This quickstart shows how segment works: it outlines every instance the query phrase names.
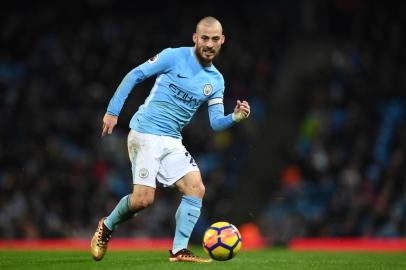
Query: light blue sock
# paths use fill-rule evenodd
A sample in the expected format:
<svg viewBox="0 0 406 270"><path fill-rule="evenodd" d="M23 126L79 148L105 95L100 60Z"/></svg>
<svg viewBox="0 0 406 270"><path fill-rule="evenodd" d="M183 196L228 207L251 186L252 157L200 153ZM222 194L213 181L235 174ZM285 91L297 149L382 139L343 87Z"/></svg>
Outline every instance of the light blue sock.
<svg viewBox="0 0 406 270"><path fill-rule="evenodd" d="M117 205L110 214L104 221L104 223L107 227L108 228L113 231L115 229L117 225L126 221L132 218L136 213L136 211L132 210L131 209L129 205L131 205L129 203L130 195L126 195L121 199Z"/></svg>
<svg viewBox="0 0 406 270"><path fill-rule="evenodd" d="M202 199L200 198L184 195L179 206L175 215L176 221L176 226L175 235L173 243L173 247L172 252L175 253L182 249L187 248L190 237L196 223L200 215L200 210L202 206Z"/></svg>

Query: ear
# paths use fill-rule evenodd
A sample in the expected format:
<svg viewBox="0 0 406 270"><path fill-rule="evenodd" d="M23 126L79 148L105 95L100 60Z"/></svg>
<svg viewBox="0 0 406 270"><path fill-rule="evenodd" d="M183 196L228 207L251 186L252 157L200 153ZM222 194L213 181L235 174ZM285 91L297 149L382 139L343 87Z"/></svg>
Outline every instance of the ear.
<svg viewBox="0 0 406 270"><path fill-rule="evenodd" d="M196 44L197 43L198 37L197 33L194 33L192 37L194 43Z"/></svg>
<svg viewBox="0 0 406 270"><path fill-rule="evenodd" d="M221 37L221 44L224 44L225 40L225 36L223 34Z"/></svg>

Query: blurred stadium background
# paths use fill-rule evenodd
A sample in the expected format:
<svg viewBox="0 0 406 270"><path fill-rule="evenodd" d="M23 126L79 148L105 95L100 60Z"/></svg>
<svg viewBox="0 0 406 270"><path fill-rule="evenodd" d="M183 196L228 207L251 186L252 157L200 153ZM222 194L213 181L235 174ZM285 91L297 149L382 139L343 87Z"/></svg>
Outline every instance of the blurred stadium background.
<svg viewBox="0 0 406 270"><path fill-rule="evenodd" d="M299 237L406 237L406 123L405 118L406 74L405 1L319 0L251 1L238 4L206 2L191 3L179 1L140 3L136 1L89 0L83 1L15 1L2 3L0 14L0 239L90 238L100 217L108 214L120 198L131 190L131 174L126 145L129 119L148 94L152 78L135 88L124 106L114 135L100 139L101 121L109 100L122 78L129 70L167 47L192 46L191 36L199 19L208 15L216 16L223 24L226 41L216 65L226 79L225 108L230 113L237 98L249 100L253 111L251 119L224 132L214 133L209 126L206 105L202 107L184 133L184 142L199 164L207 189L202 215L192 239L199 243L206 226L215 221L228 220L254 236L258 228L262 244L285 245ZM179 198L175 190L158 188L155 205L115 231L115 237L140 237L163 238L172 237L175 213Z"/></svg>

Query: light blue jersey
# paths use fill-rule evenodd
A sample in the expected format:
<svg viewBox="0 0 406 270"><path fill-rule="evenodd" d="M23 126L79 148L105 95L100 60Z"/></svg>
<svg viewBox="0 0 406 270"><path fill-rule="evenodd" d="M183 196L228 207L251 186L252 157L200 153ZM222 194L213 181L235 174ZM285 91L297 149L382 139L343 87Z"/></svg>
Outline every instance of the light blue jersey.
<svg viewBox="0 0 406 270"><path fill-rule="evenodd" d="M148 97L131 119L130 128L142 133L146 133L181 138L181 130L188 124L198 108L207 101L209 108L210 122L214 130L220 130L229 127L234 123L231 114L224 117L223 96L225 87L223 77L219 71L212 65L208 67L202 66L198 61L195 54L194 47L183 47L181 48L167 48L157 55L137 67L127 74L117 89L108 106L107 113L118 116L127 97L135 85L152 76L157 75L155 83Z"/></svg>

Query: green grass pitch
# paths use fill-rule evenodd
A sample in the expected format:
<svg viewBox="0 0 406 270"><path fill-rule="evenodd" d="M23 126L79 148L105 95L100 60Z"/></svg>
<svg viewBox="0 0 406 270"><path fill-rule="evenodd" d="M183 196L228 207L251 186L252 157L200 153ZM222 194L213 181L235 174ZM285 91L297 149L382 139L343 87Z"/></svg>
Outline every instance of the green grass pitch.
<svg viewBox="0 0 406 270"><path fill-rule="evenodd" d="M315 270L316 269L324 270L335 269L339 270L354 269L354 270L373 269L389 270L394 269L406 269L406 253L368 253L354 252L356 253L344 252L337 253L329 252L295 252L282 249L266 249L259 251L242 251L232 260L223 262L215 261L209 264L171 263L168 260L168 252L160 251L128 251L124 252L114 251L110 251L102 261L98 262L93 261L88 252L72 251L51 251L47 252L39 251L0 251L0 270L6 270L10 269L17 270L46 270L50 269L61 270L69 270L73 269L78 270L104 270L127 269L135 270L198 269L208 269L215 270L219 269L230 270L251 269L255 270L264 269L276 270L281 269L285 270L296 269L304 270L309 269ZM196 254L205 256L204 252L199 249L195 249Z"/></svg>

